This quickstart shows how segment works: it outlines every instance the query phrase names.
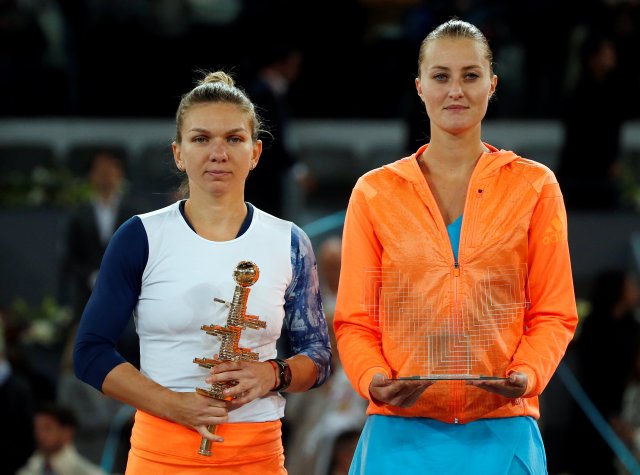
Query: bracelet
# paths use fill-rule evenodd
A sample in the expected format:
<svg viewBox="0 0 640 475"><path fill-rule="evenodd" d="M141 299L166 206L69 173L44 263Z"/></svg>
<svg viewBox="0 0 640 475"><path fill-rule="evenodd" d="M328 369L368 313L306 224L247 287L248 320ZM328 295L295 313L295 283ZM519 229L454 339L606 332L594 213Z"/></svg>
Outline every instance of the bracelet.
<svg viewBox="0 0 640 475"><path fill-rule="evenodd" d="M281 359L276 358L267 360L271 363L272 362L278 366L279 372L279 379L278 377L279 384L272 391L282 392L286 390L289 386L291 382L292 375L291 374L291 370L289 365L286 361Z"/></svg>
<svg viewBox="0 0 640 475"><path fill-rule="evenodd" d="M271 391L275 391L279 384L280 378L279 380L279 375L280 369L279 371L279 366L275 361L271 360L267 360L266 362L270 363L274 370L275 381L273 387L269 390Z"/></svg>

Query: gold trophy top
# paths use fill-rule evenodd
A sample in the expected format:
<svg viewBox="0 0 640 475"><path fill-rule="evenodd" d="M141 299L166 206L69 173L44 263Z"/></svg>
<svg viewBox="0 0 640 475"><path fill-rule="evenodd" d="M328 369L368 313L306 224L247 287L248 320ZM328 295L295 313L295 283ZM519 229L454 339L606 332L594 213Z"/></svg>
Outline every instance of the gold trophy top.
<svg viewBox="0 0 640 475"><path fill-rule="evenodd" d="M259 270L258 266L254 263L250 261L240 261L237 265L233 273L233 277L236 283L242 287L250 287L258 280L259 276Z"/></svg>

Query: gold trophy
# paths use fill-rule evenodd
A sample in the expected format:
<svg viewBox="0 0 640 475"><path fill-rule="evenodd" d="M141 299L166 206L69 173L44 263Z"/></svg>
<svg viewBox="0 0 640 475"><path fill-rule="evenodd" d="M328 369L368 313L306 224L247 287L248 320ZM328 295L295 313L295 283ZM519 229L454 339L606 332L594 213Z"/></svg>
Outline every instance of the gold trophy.
<svg viewBox="0 0 640 475"><path fill-rule="evenodd" d="M237 282L231 303L214 297L214 301L226 305L229 310L226 326L212 325L204 325L200 328L208 334L216 336L221 340L219 352L212 358L195 358L193 362L200 366L209 369L221 363L228 361L255 361L259 360L259 354L248 349L238 347L242 330L249 328L253 329L266 328L266 322L253 315L246 315L246 306L251 287L259 279L259 268L255 263L248 261L240 261L233 272L233 279ZM223 390L235 386L237 381L213 383L208 389L196 388L196 393L215 399L224 400ZM203 436L198 453L204 456L211 456L211 441ZM207 427L210 432L215 432L215 426L211 425Z"/></svg>

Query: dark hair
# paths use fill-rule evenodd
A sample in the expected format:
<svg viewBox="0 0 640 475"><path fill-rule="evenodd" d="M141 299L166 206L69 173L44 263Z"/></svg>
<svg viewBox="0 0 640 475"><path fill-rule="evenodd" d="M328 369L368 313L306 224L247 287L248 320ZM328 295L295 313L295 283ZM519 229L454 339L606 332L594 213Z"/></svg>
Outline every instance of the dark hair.
<svg viewBox="0 0 640 475"><path fill-rule="evenodd" d="M435 28L425 37L420 46L418 62L418 78L420 75L420 66L423 62L427 47L429 43L435 40L444 38L449 39L470 39L476 41L481 44L485 52L485 57L489 63L490 69L493 73L493 53L485 36L475 25L459 19L453 18Z"/></svg>
<svg viewBox="0 0 640 475"><path fill-rule="evenodd" d="M185 113L193 106L197 104L212 103L227 103L234 104L249 115L251 124L251 130L253 141L257 140L262 130L262 121L257 113L254 105L243 90L235 85L233 78L224 71L208 72L203 79L199 81L198 85L189 92L182 96L181 100L176 113L176 141L179 145L182 139L181 130Z"/></svg>
<svg viewBox="0 0 640 475"><path fill-rule="evenodd" d="M87 173L91 172L92 168L96 165L99 160L103 160L106 156L112 163L116 163L125 174L127 171L127 162L124 155L124 152L115 148L96 148L92 155L90 156L89 160Z"/></svg>
<svg viewBox="0 0 640 475"><path fill-rule="evenodd" d="M36 412L39 415L48 415L55 419L61 426L75 428L77 427L77 420L72 410L66 406L51 402L43 402L38 408Z"/></svg>

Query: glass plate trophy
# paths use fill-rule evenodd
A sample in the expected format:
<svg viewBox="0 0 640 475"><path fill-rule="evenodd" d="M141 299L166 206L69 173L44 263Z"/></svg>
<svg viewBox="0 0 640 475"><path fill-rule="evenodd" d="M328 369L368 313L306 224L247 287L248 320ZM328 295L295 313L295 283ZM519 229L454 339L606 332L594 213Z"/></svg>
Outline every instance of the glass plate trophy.
<svg viewBox="0 0 640 475"><path fill-rule="evenodd" d="M504 374L503 331L509 331L516 319L521 318L529 304L527 286L527 269L526 264L511 266L497 266L487 268L471 289L462 294L455 277L451 287L434 286L428 299L424 290L417 290L410 280L395 270L378 268L365 271L363 299L365 310L377 320L384 336L383 344L403 367L402 374L394 374L391 379L398 380L500 380L507 379ZM449 308L448 316L436 315L435 308ZM445 306L432 304L435 298L452 303Z"/></svg>
<svg viewBox="0 0 640 475"><path fill-rule="evenodd" d="M266 328L266 322L253 315L246 315L246 309L250 288L259 278L259 267L251 261L240 261L233 272L233 279L237 282L231 303L215 297L214 302L222 303L228 307L228 318L225 326L213 325L202 325L201 330L220 339L219 353L212 358L195 358L194 363L209 369L225 361L255 361L259 360L259 354L248 349L239 347L239 341L243 330L247 328L255 329ZM197 393L215 399L226 399L222 392L226 389L235 386L237 382L213 383L209 388L196 388ZM203 436L198 453L204 456L211 456L211 441ZM211 425L206 428L211 432L215 432L215 426Z"/></svg>

